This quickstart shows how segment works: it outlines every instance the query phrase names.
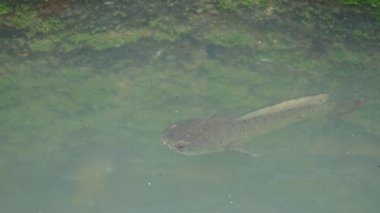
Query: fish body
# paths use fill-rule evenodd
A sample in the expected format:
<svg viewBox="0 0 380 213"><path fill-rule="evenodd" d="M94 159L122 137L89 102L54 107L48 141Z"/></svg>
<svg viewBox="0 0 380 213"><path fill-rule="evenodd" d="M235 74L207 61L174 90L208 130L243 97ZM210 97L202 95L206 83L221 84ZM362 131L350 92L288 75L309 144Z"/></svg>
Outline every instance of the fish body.
<svg viewBox="0 0 380 213"><path fill-rule="evenodd" d="M216 152L221 152L227 150L236 145L244 142L256 136L262 135L277 129L312 118L325 115L333 111L335 104L330 102L328 93L319 95L303 97L282 102L268 107L262 108L252 112L236 118L220 118L216 117L206 118L197 118L185 120L175 124L171 125L164 130L161 141L171 149L181 154L188 155L198 155Z"/></svg>

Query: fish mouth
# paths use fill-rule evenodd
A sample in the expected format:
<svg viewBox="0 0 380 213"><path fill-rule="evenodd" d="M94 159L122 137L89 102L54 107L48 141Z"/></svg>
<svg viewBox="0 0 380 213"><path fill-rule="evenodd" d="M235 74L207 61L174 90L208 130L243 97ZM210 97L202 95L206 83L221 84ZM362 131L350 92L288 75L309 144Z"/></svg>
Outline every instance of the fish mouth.
<svg viewBox="0 0 380 213"><path fill-rule="evenodd" d="M161 142L165 145L169 147L170 149L175 150L175 149L172 145L171 143L170 145L168 138L164 135L162 135L161 138Z"/></svg>
<svg viewBox="0 0 380 213"><path fill-rule="evenodd" d="M179 153L182 153L183 146L179 146L175 144L177 143L173 143L173 140L171 144L168 139L165 135L162 135L161 138L161 142L165 145L169 147L169 149L170 149Z"/></svg>
<svg viewBox="0 0 380 213"><path fill-rule="evenodd" d="M169 146L168 140L166 136L165 135L161 135L161 141L164 145L168 145Z"/></svg>

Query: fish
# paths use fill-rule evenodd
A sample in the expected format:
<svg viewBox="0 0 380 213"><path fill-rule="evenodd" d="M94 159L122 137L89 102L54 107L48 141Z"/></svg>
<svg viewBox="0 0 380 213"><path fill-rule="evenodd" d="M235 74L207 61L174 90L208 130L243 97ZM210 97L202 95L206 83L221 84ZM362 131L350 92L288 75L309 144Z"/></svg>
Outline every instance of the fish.
<svg viewBox="0 0 380 213"><path fill-rule="evenodd" d="M189 156L200 155L217 152L221 152L229 150L244 151L238 147L239 144L244 143L255 137L266 134L278 129L313 118L323 116L333 112L336 107L336 103L329 100L330 96L326 93L316 95L303 97L287 100L274 105L262 108L235 118L221 117L193 118L181 121L170 125L165 129L161 135L161 142L178 153Z"/></svg>

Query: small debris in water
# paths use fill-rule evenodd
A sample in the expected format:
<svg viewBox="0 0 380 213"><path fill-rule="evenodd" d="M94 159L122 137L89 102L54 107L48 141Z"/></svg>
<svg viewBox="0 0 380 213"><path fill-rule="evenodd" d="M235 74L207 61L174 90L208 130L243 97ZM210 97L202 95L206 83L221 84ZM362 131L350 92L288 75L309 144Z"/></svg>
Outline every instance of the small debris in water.
<svg viewBox="0 0 380 213"><path fill-rule="evenodd" d="M106 1L102 3L105 5L110 6L114 5L114 2L112 1Z"/></svg>
<svg viewBox="0 0 380 213"><path fill-rule="evenodd" d="M259 61L262 62L269 63L274 61L268 58L260 58Z"/></svg>

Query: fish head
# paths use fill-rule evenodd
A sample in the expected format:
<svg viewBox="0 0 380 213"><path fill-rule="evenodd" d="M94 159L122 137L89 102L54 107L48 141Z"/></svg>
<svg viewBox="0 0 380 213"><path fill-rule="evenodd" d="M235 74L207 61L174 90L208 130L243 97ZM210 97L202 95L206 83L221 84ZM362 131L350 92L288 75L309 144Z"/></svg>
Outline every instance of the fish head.
<svg viewBox="0 0 380 213"><path fill-rule="evenodd" d="M162 143L178 153L185 155L199 155L219 151L219 147L214 144L210 135L210 131L206 131L209 129L210 123L207 119L192 119L190 120L186 120L176 124L171 125L165 129L161 137Z"/></svg>

